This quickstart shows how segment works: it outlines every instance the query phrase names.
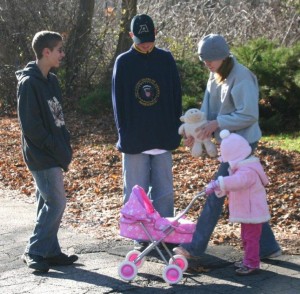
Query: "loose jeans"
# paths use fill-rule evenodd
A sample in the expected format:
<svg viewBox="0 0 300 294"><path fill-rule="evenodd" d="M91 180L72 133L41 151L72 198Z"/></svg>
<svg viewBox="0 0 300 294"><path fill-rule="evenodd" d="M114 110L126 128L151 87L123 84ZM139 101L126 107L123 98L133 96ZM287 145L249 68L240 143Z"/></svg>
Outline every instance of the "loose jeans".
<svg viewBox="0 0 300 294"><path fill-rule="evenodd" d="M63 179L63 174L61 168L57 167L39 171L31 171L35 182L36 188L37 212L36 224L32 235L24 252L45 257L49 257L57 255L61 253L61 249L58 241L57 234L66 205L66 200Z"/></svg>
<svg viewBox="0 0 300 294"><path fill-rule="evenodd" d="M210 238L222 212L225 197L218 198L215 194L211 194L206 200L205 204L201 213L197 221L196 228L195 233L194 231L192 242L187 244L182 244L182 247L186 249L191 255L195 256L199 256L204 253L208 245ZM268 222L262 224L262 232L260 242L260 257L263 258L281 249L277 242ZM217 172L214 178L215 180L220 176L225 176L229 175L228 171L229 165L228 163L221 163ZM255 143L251 145L253 151L256 148L257 144Z"/></svg>
<svg viewBox="0 0 300 294"><path fill-rule="evenodd" d="M137 185L141 186L145 191L153 202L154 208L159 212L162 217L172 217L174 209L173 181L172 168L172 153L168 151L164 153L156 155L142 154L144 153L136 154L122 154L123 166L124 197L124 204L128 201L133 187Z"/></svg>

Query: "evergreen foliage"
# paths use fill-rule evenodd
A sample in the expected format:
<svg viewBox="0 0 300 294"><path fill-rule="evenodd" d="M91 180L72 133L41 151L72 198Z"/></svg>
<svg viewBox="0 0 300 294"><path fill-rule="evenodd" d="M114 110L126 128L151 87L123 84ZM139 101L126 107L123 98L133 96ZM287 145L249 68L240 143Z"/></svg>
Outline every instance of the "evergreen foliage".
<svg viewBox="0 0 300 294"><path fill-rule="evenodd" d="M260 87L260 110L261 124L263 129L276 132L299 129L300 99L299 101L300 91L300 42L290 47L281 46L275 42L261 38L249 42L241 46L231 48L240 63L246 66L256 74Z"/></svg>

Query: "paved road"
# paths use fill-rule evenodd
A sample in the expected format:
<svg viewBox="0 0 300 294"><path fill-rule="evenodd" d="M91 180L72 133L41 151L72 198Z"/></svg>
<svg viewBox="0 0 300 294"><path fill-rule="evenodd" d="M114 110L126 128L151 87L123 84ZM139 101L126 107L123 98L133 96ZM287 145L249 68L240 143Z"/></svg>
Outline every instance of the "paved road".
<svg viewBox="0 0 300 294"><path fill-rule="evenodd" d="M277 294L300 294L300 255L285 255L276 259L263 262L260 274L246 277L235 276L232 263L241 257L242 252L228 246L215 246L209 248L206 255L198 261L193 261L189 264L194 268L194 272L184 273L182 281L175 285L166 284L162 277L164 264L155 252L149 255L146 262L139 270L137 277L131 282L123 281L118 275L118 265L123 261L126 254L131 248L129 240L110 243L102 242L84 234L79 234L69 229L61 228L59 236L63 250L70 253L74 252L79 255L79 260L74 266L62 267L53 267L47 274L34 274L21 262L20 258L33 226L33 217L35 213L35 206L18 199L17 192L0 190L0 256L1 260L0 267L0 293L6 294L33 293L79 294L110 293L193 293L204 294L219 293L226 294L247 293L264 294L268 293Z"/></svg>

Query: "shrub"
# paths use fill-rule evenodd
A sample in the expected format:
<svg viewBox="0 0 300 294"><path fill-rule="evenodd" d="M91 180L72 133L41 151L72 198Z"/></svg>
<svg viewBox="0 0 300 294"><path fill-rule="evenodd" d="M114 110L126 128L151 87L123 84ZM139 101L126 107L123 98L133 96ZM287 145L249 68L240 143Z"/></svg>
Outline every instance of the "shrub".
<svg viewBox="0 0 300 294"><path fill-rule="evenodd" d="M183 95L182 98L182 106L183 112L184 112L189 109L192 108L198 108L200 107L199 102L195 96L193 96Z"/></svg>
<svg viewBox="0 0 300 294"><path fill-rule="evenodd" d="M1 65L0 68L0 107L1 113L11 113L15 111L16 109L17 101L16 97L17 85L17 80L15 75L15 71L18 69L14 66L6 65Z"/></svg>
<svg viewBox="0 0 300 294"><path fill-rule="evenodd" d="M101 113L112 107L111 100L111 93L110 89L104 88L98 88L94 90L94 91L87 95L80 98L79 101L78 106L79 104L79 110L87 114L96 115Z"/></svg>
<svg viewBox="0 0 300 294"><path fill-rule="evenodd" d="M257 39L249 42L242 46L233 48L233 51L239 61L246 66L256 74L260 87L260 108L262 128L268 131L283 131L287 129L295 129L299 128L300 101L298 97L300 96L300 88L299 84L300 70L299 62L300 60L300 42L291 47L284 47L275 42L264 39Z"/></svg>
<svg viewBox="0 0 300 294"><path fill-rule="evenodd" d="M177 65L179 72L181 80L182 85L183 103L183 109L184 111L192 107L199 107L203 99L204 93L206 86L208 76L208 72L200 62L198 58L193 58L190 60L181 60L177 61Z"/></svg>

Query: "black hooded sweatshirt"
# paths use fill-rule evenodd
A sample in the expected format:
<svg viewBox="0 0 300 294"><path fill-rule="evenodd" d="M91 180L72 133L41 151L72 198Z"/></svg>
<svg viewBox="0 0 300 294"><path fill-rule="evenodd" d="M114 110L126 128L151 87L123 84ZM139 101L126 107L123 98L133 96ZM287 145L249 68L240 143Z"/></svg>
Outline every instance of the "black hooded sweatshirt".
<svg viewBox="0 0 300 294"><path fill-rule="evenodd" d="M16 76L18 80L17 96L18 102L18 117L22 133L21 136L23 157L29 169L33 171L41 170L56 167L60 167L67 171L72 158L72 150L70 144L70 136L69 132L66 128L62 110L61 101L62 97L60 87L56 76L50 71L46 79L42 74L35 61L28 63L24 69L16 72Z"/></svg>

